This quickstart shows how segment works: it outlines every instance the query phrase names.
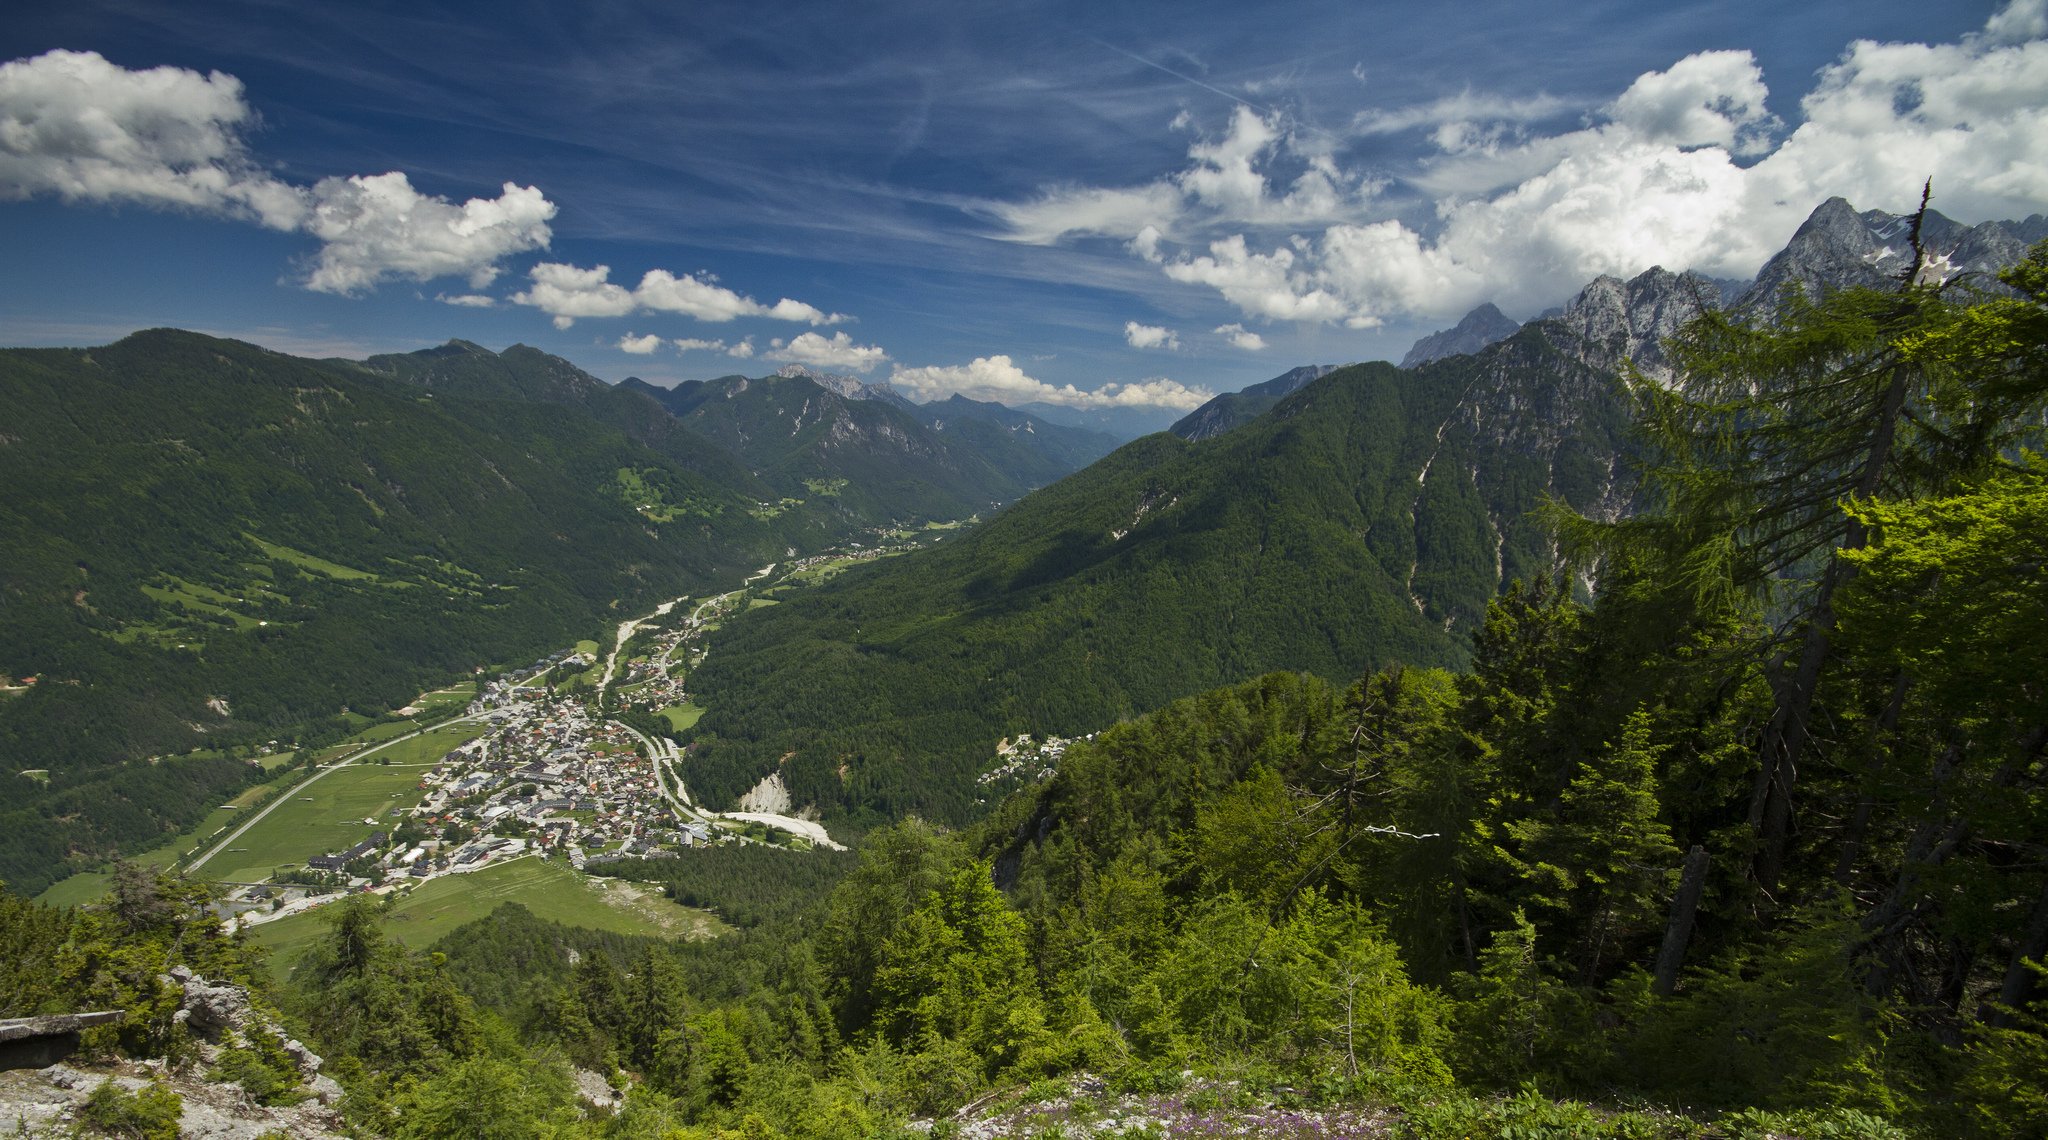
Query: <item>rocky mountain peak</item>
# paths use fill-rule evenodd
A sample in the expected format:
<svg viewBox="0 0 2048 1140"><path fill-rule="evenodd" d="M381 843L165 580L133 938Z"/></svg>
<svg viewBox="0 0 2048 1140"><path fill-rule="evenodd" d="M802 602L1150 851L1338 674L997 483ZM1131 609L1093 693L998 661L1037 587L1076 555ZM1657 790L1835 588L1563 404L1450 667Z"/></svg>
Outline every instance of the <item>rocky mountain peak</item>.
<svg viewBox="0 0 2048 1140"><path fill-rule="evenodd" d="M1911 216L1872 210L1860 212L1838 196L1821 204L1797 230L1785 248L1764 265L1755 282L1734 302L1739 308L1775 308L1788 286L1806 289L1859 287L1884 288L1896 285L1911 259ZM1979 287L1996 288L1995 273L2021 260L2031 245L2048 237L2048 219L2037 214L2021 221L1992 221L1969 227L1930 209L1922 222L1921 239L1933 272L1943 280L1966 278Z"/></svg>
<svg viewBox="0 0 2048 1140"><path fill-rule="evenodd" d="M776 377L807 379L824 389L846 399L857 400L881 400L907 407L911 404L887 383L869 383L852 376L821 371L802 364L787 364L777 370Z"/></svg>
<svg viewBox="0 0 2048 1140"><path fill-rule="evenodd" d="M1400 367L1413 368L1432 361L1455 355L1470 355L1511 335L1521 327L1519 323L1507 317L1490 301L1470 311L1453 328L1439 331L1419 339L1402 359Z"/></svg>
<svg viewBox="0 0 2048 1140"><path fill-rule="evenodd" d="M1626 281L1608 275L1597 278L1568 303L1558 321L1577 337L1582 346L1579 355L1588 364L1605 369L1618 368L1625 359L1645 374L1659 380L1669 379L1672 369L1663 343L1697 315L1720 305L1722 293L1719 284L1698 273L1675 274L1659 266Z"/></svg>

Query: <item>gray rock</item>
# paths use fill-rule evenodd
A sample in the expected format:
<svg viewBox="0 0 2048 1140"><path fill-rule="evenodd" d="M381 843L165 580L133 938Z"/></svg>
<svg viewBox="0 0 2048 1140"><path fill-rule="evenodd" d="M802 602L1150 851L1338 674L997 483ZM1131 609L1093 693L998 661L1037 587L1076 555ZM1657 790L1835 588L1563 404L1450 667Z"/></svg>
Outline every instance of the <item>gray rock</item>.
<svg viewBox="0 0 2048 1140"><path fill-rule="evenodd" d="M1886 288L1897 284L1911 257L1910 217L1877 210L1858 212L1845 199L1828 198L1800 227L1786 247L1766 263L1754 283L1735 302L1736 308L1774 312L1788 288L1801 290L1811 297L1816 289L1853 287ZM1995 221L1967 227L1930 209L1921 230L1922 245L1939 267L1938 274L1946 280L1962 279L1978 287L2002 290L1994 274L2022 259L2030 246L2048 236L2048 219L2037 214L2021 221Z"/></svg>
<svg viewBox="0 0 2048 1140"><path fill-rule="evenodd" d="M183 994L181 1010L191 1028L211 1039L217 1040L227 1030L240 1030L251 1016L248 994L239 987L231 985L211 985L204 978L185 970L180 978L181 968L175 968L169 976L181 983Z"/></svg>
<svg viewBox="0 0 2048 1140"><path fill-rule="evenodd" d="M307 1083L307 1087L319 1104L330 1107L338 1103L345 1094L341 1086L331 1077L321 1074L313 1077Z"/></svg>
<svg viewBox="0 0 2048 1140"><path fill-rule="evenodd" d="M1607 370L1618 369L1625 360L1653 379L1668 381L1673 371L1663 344L1693 318L1719 305L1721 289L1714 281L1696 273L1676 274L1655 266L1627 282L1607 275L1596 279L1568 304L1559 320L1580 342L1577 354L1588 365Z"/></svg>
<svg viewBox="0 0 2048 1140"><path fill-rule="evenodd" d="M1456 355L1470 355L1513 334L1521 327L1519 323L1507 317L1489 301L1472 310L1452 328L1436 332L1417 340L1399 364L1404 368L1413 368L1432 361Z"/></svg>

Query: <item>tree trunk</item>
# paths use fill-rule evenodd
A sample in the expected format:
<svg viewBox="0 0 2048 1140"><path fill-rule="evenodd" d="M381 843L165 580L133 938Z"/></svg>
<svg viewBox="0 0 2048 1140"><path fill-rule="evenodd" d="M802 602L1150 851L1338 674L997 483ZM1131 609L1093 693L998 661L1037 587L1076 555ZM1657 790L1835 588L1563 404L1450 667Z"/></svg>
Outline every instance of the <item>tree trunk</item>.
<svg viewBox="0 0 2048 1140"><path fill-rule="evenodd" d="M2048 956L2048 883L2043 889L2022 932L2004 977L1996 1005L1985 1019L1994 1028L2012 1028L2016 1021L2016 1014L2024 1010L2032 995L2037 979L2037 972L2027 964L2030 959L2038 963Z"/></svg>
<svg viewBox="0 0 2048 1140"><path fill-rule="evenodd" d="M1653 990L1658 997L1668 997L1673 994L1693 928L1708 869L1709 855L1702 845L1693 845L1685 859L1680 884L1673 901L1671 913L1663 943L1655 964Z"/></svg>

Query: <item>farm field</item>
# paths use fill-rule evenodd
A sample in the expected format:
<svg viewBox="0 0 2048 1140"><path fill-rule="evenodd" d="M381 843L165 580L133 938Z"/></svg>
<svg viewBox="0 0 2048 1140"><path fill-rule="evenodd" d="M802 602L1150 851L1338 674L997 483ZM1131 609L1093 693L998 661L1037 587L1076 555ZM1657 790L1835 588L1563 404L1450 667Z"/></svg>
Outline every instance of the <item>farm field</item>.
<svg viewBox="0 0 2048 1140"><path fill-rule="evenodd" d="M167 841L155 849L132 856L131 861L141 866L155 866L170 869L205 841L241 817L281 786L302 778L302 774L294 773L279 779L252 786L212 812L194 828ZM75 874L50 886L38 897L38 901L54 906L76 906L98 899L109 887L112 877L109 871L91 871Z"/></svg>
<svg viewBox="0 0 2048 1140"><path fill-rule="evenodd" d="M605 878L586 877L558 862L527 857L496 864L475 873L444 876L402 893L384 922L384 929L396 940L415 949L430 946L455 928L486 915L506 901L521 903L539 917L569 925L620 933L682 938L714 937L732 929L709 912L683 907L668 900L659 887ZM278 978L286 978L296 957L328 931L319 909L248 928L250 940L271 951L271 969Z"/></svg>
<svg viewBox="0 0 2048 1140"><path fill-rule="evenodd" d="M330 772L274 811L201 869L205 878L228 882L261 882L284 865L303 863L307 858L353 845L376 830L388 830L393 820L391 811L409 808L418 801L421 770L434 764L449 750L483 733L482 725L464 724L440 727L385 748L362 762Z"/></svg>

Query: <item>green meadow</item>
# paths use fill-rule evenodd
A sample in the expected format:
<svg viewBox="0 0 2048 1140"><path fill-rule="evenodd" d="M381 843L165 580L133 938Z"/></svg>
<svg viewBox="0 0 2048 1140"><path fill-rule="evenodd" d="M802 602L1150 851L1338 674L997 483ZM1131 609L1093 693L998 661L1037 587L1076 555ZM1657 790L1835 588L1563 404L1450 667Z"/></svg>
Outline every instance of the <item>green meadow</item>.
<svg viewBox="0 0 2048 1140"><path fill-rule="evenodd" d="M412 948L428 947L457 927L488 914L504 902L519 902L542 918L570 925L619 933L680 938L714 937L732 929L709 912L683 907L664 897L661 887L582 875L559 862L524 856L476 872L444 876L400 892L384 922L384 929L396 940ZM251 941L270 950L272 970L282 979L300 954L329 930L319 908L248 928Z"/></svg>

